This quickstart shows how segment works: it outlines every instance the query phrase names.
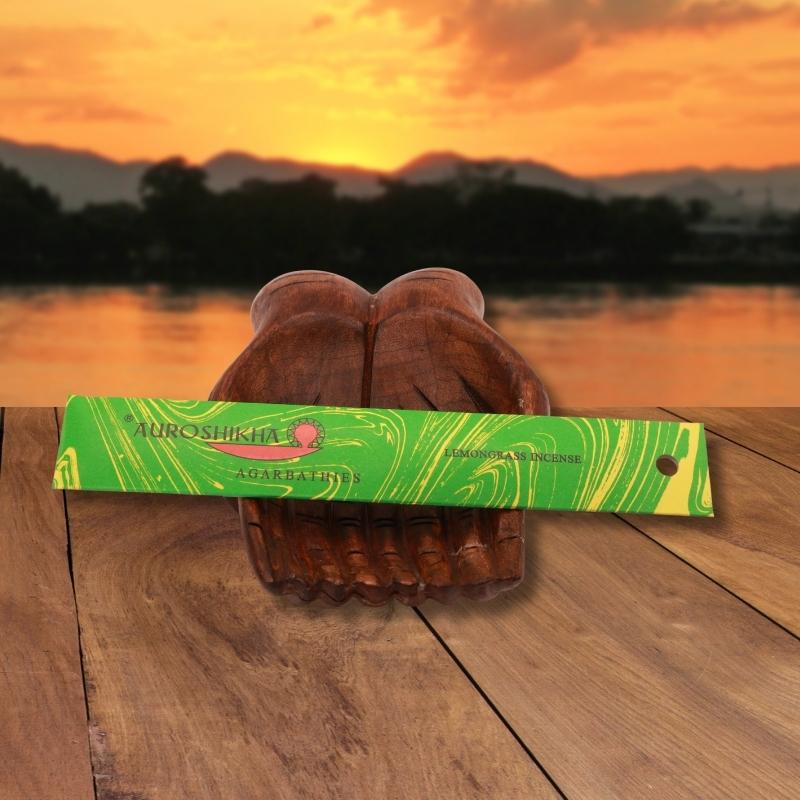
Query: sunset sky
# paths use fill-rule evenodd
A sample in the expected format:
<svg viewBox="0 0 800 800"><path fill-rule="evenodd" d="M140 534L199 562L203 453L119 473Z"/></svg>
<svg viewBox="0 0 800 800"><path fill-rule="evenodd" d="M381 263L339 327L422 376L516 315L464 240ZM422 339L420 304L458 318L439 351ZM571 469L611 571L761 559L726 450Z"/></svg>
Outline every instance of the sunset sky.
<svg viewBox="0 0 800 800"><path fill-rule="evenodd" d="M296 0L290 2L243 0L179 2L160 0L31 0L5 7L0 28L0 137L91 149L117 158L160 157L180 152L198 161L226 148L261 154L392 169L423 151L449 149L480 158L497 155L534 158L582 174L687 165L715 166L726 163L754 166L800 161L800 0L450 0Z"/></svg>

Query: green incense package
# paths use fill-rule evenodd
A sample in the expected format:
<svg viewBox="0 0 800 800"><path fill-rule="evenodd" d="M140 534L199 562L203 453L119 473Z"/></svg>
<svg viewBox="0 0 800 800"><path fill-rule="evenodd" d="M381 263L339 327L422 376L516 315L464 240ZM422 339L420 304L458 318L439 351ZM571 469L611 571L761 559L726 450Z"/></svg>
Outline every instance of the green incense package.
<svg viewBox="0 0 800 800"><path fill-rule="evenodd" d="M67 403L53 483L54 488L89 490L304 499L495 508L596 511L705 516L713 516L704 429L701 423L582 418L363 408L107 397L72 396Z"/></svg>

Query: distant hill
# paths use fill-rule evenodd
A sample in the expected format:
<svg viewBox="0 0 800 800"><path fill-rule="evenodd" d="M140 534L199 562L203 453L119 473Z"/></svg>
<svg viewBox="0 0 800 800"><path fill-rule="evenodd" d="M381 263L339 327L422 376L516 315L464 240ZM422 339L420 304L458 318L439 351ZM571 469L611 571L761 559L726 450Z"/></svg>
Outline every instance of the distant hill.
<svg viewBox="0 0 800 800"><path fill-rule="evenodd" d="M209 177L209 185L216 191L234 188L249 177L272 181L293 180L312 173L335 180L339 194L357 197L373 197L381 192L380 178L388 177L415 184L438 181L454 176L460 167L471 164L489 164L498 169L509 168L513 170L516 181L523 184L541 186L580 195L605 192L602 188L546 165L528 160L493 159L486 161L474 161L455 153L429 153L416 158L393 172L384 173L355 166L341 166L299 161L285 158L260 158L247 153L230 151L218 154L202 164ZM80 207L87 202L103 202L117 200L135 201L138 197L138 184L142 174L154 162L145 160L120 162L88 152L43 145L27 145L0 138L0 163L16 168L35 182L47 186L70 208Z"/></svg>
<svg viewBox="0 0 800 800"><path fill-rule="evenodd" d="M313 173L335 180L339 194L357 197L373 197L381 192L380 178L390 178L416 184L443 180L472 169L500 173L510 168L517 183L559 190L575 195L604 197L616 194L652 195L664 194L682 202L696 196L708 200L718 214L730 215L763 208L768 202L777 208L800 210L800 164L758 170L727 167L711 170L689 167L681 169L598 176L587 178L572 175L545 164L526 159L470 159L457 153L444 151L423 154L394 171L384 173L355 166L328 165L282 158L260 158L244 152L222 152L202 164L209 176L209 185L217 191L237 187L244 179L291 180ZM24 144L0 138L0 163L17 169L36 183L44 185L60 197L66 208L77 208L88 202L137 201L138 185L143 172L155 162L144 160L120 162L88 151L67 149L48 145Z"/></svg>
<svg viewBox="0 0 800 800"><path fill-rule="evenodd" d="M479 165L490 168L499 173L508 168L513 172L515 182L525 185L554 189L576 195L602 194L607 193L602 187L544 164L530 160L518 160L498 158L477 160L472 160L457 153L445 151L424 154L412 160L394 172L391 176L413 183L425 183L442 181L454 176L461 169L469 165Z"/></svg>
<svg viewBox="0 0 800 800"><path fill-rule="evenodd" d="M240 152L225 152L211 158L203 164L209 176L209 185L217 191L234 188L246 179L257 178L269 181L284 181L298 179L311 173L334 180L337 184L337 190L343 195L359 197L369 197L380 193L381 189L378 181L381 176L380 172L352 166L339 166L297 161L284 158L264 159Z"/></svg>
<svg viewBox="0 0 800 800"><path fill-rule="evenodd" d="M619 194L634 194L648 196L667 193L677 185L685 185L695 181L703 181L707 185L712 183L726 195L735 197L746 206L760 210L770 203L776 208L796 210L800 208L800 163L759 169L724 167L708 170L696 167L688 167L674 170L634 172L629 174L595 176L592 180Z"/></svg>
<svg viewBox="0 0 800 800"><path fill-rule="evenodd" d="M69 208L79 207L88 202L105 202L137 199L139 180L142 174L153 162L145 161L119 162L88 151L67 149L46 145L29 145L17 143L6 139L0 139L0 163L17 169L35 183L44 185L61 198L64 205Z"/></svg>
<svg viewBox="0 0 800 800"><path fill-rule="evenodd" d="M744 203L740 196L727 192L716 183L704 177L694 177L692 179L669 186L659 193L668 197L680 204L684 205L695 199L705 200L718 216L729 217L740 217L755 213L754 209Z"/></svg>

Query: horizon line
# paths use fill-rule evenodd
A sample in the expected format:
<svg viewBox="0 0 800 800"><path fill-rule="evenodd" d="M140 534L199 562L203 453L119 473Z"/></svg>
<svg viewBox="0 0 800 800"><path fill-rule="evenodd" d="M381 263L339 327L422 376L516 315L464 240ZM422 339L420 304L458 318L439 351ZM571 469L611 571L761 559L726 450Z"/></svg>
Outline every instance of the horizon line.
<svg viewBox="0 0 800 800"><path fill-rule="evenodd" d="M452 149L435 149L423 151L395 167L386 169L364 166L350 162L344 163L330 162L285 155L263 155L243 149L231 147L218 150L202 159L193 159L181 153L174 153L158 157L141 156L122 159L89 147L71 146L44 141L23 141L0 133L0 142L22 147L57 150L61 152L98 158L123 166L144 163L158 163L173 158L182 158L192 165L202 166L224 155L240 155L259 161L284 161L311 166L373 173L377 175L390 175L400 172L421 159L433 156L451 156L473 163L490 162L527 162L558 171L568 176L589 179L621 177L645 173L666 173L684 171L714 172L726 170L734 170L756 172L796 167L800 167L800 154L796 161L772 163L763 166L723 163L712 166L701 166L696 163L684 162L668 167L633 167L624 171L583 173L574 172L547 161L543 161L531 156L474 156Z"/></svg>

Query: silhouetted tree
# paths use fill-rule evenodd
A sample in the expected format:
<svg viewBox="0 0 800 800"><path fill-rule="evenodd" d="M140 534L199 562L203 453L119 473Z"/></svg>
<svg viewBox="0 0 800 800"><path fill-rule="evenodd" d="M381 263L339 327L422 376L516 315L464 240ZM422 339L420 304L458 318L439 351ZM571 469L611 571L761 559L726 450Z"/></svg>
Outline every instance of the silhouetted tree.
<svg viewBox="0 0 800 800"><path fill-rule="evenodd" d="M0 167L0 264L7 279L44 280L69 276L76 280L159 280L187 285L212 282L260 284L284 270L302 268L335 269L373 287L410 268L435 264L462 267L484 283L531 279L560 280L578 277L656 279L663 275L663 262L718 265L710 271L683 274L725 276L729 260L755 259L782 264L780 276L793 275L789 248L800 253L800 213L789 223L782 213L764 217L760 229L693 232L690 226L707 218L709 208L702 199L681 207L668 198L618 197L606 200L516 184L513 175L489 163L461 171L449 180L421 185L386 179L380 196L368 199L338 197L334 182L314 174L290 181L249 180L225 192L210 191L204 171L176 157L152 166L141 178L140 203L102 203L64 212L55 197L14 170Z"/></svg>
<svg viewBox="0 0 800 800"><path fill-rule="evenodd" d="M641 277L647 277L646 273L649 263L664 261L687 245L689 236L685 220L679 207L669 199L662 197L647 198L625 197L611 200L608 204L609 243L614 253L622 260L638 264L642 272Z"/></svg>
<svg viewBox="0 0 800 800"><path fill-rule="evenodd" d="M788 227L788 241L791 248L795 251L800 252L800 212L796 212L790 220Z"/></svg>
<svg viewBox="0 0 800 800"><path fill-rule="evenodd" d="M359 201L351 206L349 240L350 246L360 249L367 263L382 265L386 268L415 261L430 263L450 260L454 257L459 219L459 205L452 187L439 184L409 185L402 181L382 180L384 193L375 199Z"/></svg>
<svg viewBox="0 0 800 800"><path fill-rule="evenodd" d="M106 280L125 280L143 277L143 255L148 240L144 228L141 209L135 204L124 202L89 204L79 211L71 212L66 215L61 240L63 251L75 263L80 264L85 274L95 279Z"/></svg>
<svg viewBox="0 0 800 800"><path fill-rule="evenodd" d="M209 226L214 224L212 205L214 197L206 185L207 176L203 169L188 165L184 159L175 157L161 162L148 169L141 178L140 195L144 212L144 224L150 239L149 260L161 265L161 271L176 279L197 277L197 266L203 259Z"/></svg>
<svg viewBox="0 0 800 800"><path fill-rule="evenodd" d="M253 179L243 182L239 188L221 194L216 205L217 230L214 247L215 257L219 263L230 263L238 273L260 279L267 270L277 271L302 267L325 267L335 258L341 239L341 213L333 181L311 174L295 181L271 182Z"/></svg>
<svg viewBox="0 0 800 800"><path fill-rule="evenodd" d="M708 200L701 198L692 198L686 204L685 208L687 221L691 224L698 224L704 222L711 216L712 206Z"/></svg>
<svg viewBox="0 0 800 800"><path fill-rule="evenodd" d="M49 258L53 253L61 219L59 203L56 197L43 187L34 185L18 171L0 164L0 261L4 266L4 272L10 276L25 276L33 266L42 277L52 274L53 263Z"/></svg>
<svg viewBox="0 0 800 800"><path fill-rule="evenodd" d="M463 224L460 229L465 251L487 259L498 258L515 261L528 266L538 261L572 257L596 252L603 244L604 208L598 201L588 198L579 198L549 189L516 185L509 185L483 190L472 197L466 205ZM517 272L514 277L526 277L525 270Z"/></svg>

